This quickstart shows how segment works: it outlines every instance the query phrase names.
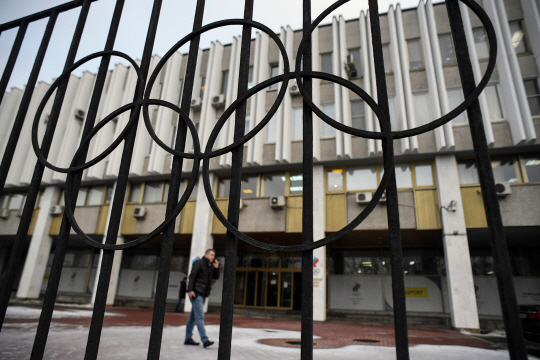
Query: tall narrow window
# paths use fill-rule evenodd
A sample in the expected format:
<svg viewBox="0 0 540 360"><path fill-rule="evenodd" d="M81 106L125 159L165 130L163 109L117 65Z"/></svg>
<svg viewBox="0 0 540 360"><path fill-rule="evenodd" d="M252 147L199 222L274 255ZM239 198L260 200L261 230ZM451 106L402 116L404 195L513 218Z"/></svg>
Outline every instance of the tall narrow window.
<svg viewBox="0 0 540 360"><path fill-rule="evenodd" d="M485 31L484 28L476 28L474 29L473 30L473 36L475 44L475 46L478 58L480 60L489 58L489 46L487 40L487 36Z"/></svg>
<svg viewBox="0 0 540 360"><path fill-rule="evenodd" d="M457 107L457 106L463 102L463 93L461 88L456 88L458 89L448 89L447 91L450 110L452 110ZM452 120L452 124L454 125L458 125L467 124L467 116L465 112L464 112Z"/></svg>
<svg viewBox="0 0 540 360"><path fill-rule="evenodd" d="M270 64L270 76L271 78L277 76L279 72L279 69L278 64ZM267 89L272 90L277 90L278 88L279 83L275 83L277 84L273 84ZM253 81L253 70L251 70L251 84Z"/></svg>
<svg viewBox="0 0 540 360"><path fill-rule="evenodd" d="M364 103L363 101L359 100L354 100L356 101L351 101L351 109L352 123L352 127L357 129L366 130L365 118Z"/></svg>
<svg viewBox="0 0 540 360"><path fill-rule="evenodd" d="M250 114L246 114L245 121L245 128L244 135L246 135L250 130Z"/></svg>
<svg viewBox="0 0 540 360"><path fill-rule="evenodd" d="M354 60L354 66L355 74L352 75L352 77L350 73L349 75L351 78L356 77L361 77L362 75L361 71L362 69L361 65L360 48L355 48L353 49L349 49L348 51L349 55L351 55Z"/></svg>
<svg viewBox="0 0 540 360"><path fill-rule="evenodd" d="M534 117L540 115L540 92L538 86L537 79L530 80L524 80L524 83L527 96L531 113Z"/></svg>
<svg viewBox="0 0 540 360"><path fill-rule="evenodd" d="M409 62L409 70L416 70L423 69L422 53L420 39L416 39L412 40L408 40L407 42Z"/></svg>
<svg viewBox="0 0 540 360"><path fill-rule="evenodd" d="M443 65L449 65L456 64L456 60L454 48L451 34L440 34L439 37L439 44L441 55Z"/></svg>
<svg viewBox="0 0 540 360"><path fill-rule="evenodd" d="M497 86L495 85L487 85L484 91L488 106L488 116L490 120L498 120L503 118L503 115L501 107L500 100L498 93Z"/></svg>
<svg viewBox="0 0 540 360"><path fill-rule="evenodd" d="M321 72L323 72L331 74L333 73L332 66L332 53L325 53L320 55L321 61Z"/></svg>
<svg viewBox="0 0 540 360"><path fill-rule="evenodd" d="M391 53L390 49L389 44L383 44L382 47L383 56L385 73L387 73L388 74L393 72L391 58Z"/></svg>
<svg viewBox="0 0 540 360"><path fill-rule="evenodd" d="M416 120L418 126L424 125L428 123L432 120L430 108L428 100L428 93L415 93L413 95L415 114Z"/></svg>
<svg viewBox="0 0 540 360"><path fill-rule="evenodd" d="M200 94L201 95L199 95L202 100L204 96L205 86L206 78L205 76L201 76L201 77Z"/></svg>
<svg viewBox="0 0 540 360"><path fill-rule="evenodd" d="M249 66L248 73L248 89L251 89L253 86L253 66Z"/></svg>
<svg viewBox="0 0 540 360"><path fill-rule="evenodd" d="M510 21L509 24L511 36L512 43L516 53L517 54L527 53L529 51L524 30L521 21L517 20L518 21Z"/></svg>
<svg viewBox="0 0 540 360"><path fill-rule="evenodd" d="M302 140L303 138L303 112L302 107L297 107L299 108L293 108L293 140Z"/></svg>
<svg viewBox="0 0 540 360"><path fill-rule="evenodd" d="M389 108L391 127L392 131L396 131L400 130L399 124L398 124L396 116L395 107L394 97L393 96L388 98L388 102Z"/></svg>
<svg viewBox="0 0 540 360"><path fill-rule="evenodd" d="M161 202L162 198L163 190L163 184L162 180L157 182L147 182L145 185L144 190L143 203L152 203Z"/></svg>
<svg viewBox="0 0 540 360"><path fill-rule="evenodd" d="M322 121L322 137L334 137L335 135L335 128L334 128L326 123L326 122ZM334 119L334 103L330 103L326 104L322 104L322 110L324 114L333 119Z"/></svg>
<svg viewBox="0 0 540 360"><path fill-rule="evenodd" d="M266 127L266 143L274 143L276 142L277 128L277 113L275 113L272 117L268 123Z"/></svg>
<svg viewBox="0 0 540 360"><path fill-rule="evenodd" d="M228 70L224 70L223 72L222 70L221 86L221 90L220 94L226 94L227 92L228 82L229 72Z"/></svg>

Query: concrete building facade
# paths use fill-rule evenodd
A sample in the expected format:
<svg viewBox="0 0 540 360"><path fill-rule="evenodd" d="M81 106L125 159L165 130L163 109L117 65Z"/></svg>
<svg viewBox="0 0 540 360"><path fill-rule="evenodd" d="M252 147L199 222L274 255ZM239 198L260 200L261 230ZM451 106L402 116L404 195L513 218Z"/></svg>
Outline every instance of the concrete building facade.
<svg viewBox="0 0 540 360"><path fill-rule="evenodd" d="M449 317L454 328L479 329L481 319L499 319L501 315L488 232L467 117L465 113L434 131L394 141L408 313ZM540 94L538 81L540 65L540 5L537 1L482 0L481 4L492 20L500 42L496 70L480 99L511 259L518 304L540 303L540 138ZM404 130L420 126L446 114L464 100L445 5L421 1L417 8L404 10L393 6L380 18L392 129ZM239 230L258 240L279 245L300 244L302 227L302 98L292 82L281 106L267 126L245 145ZM324 321L328 313L391 314L392 302L386 207L384 200L354 231L338 241L314 251L314 320ZM317 240L344 227L364 209L383 175L381 142L357 137L333 129L314 116L314 233ZM164 219L172 156L154 143L140 120L118 242L127 242L154 230ZM301 297L301 254L280 254L263 251L239 241L237 261L235 307L298 311ZM333 18L331 23L319 26L313 33L313 68L348 79L376 98L376 85L368 14L362 11L357 19ZM215 43L199 52L190 117L196 126L203 150L217 120L236 98L241 38L234 38L230 44ZM44 292L63 213L65 176L47 169L28 238L28 250L15 293L16 298L38 298ZM176 302L180 281L189 272L192 262L208 248L215 248L219 259L224 254L225 228L210 210L201 178L176 222L168 300ZM28 136L37 107L50 84L42 82L36 87L0 204L0 269L5 269L36 159ZM156 284L160 237L140 246L116 252L109 292L108 304L152 300ZM92 238L100 242L106 231L122 150L118 148L84 173L75 215L80 227ZM51 163L67 168L78 145L96 74L87 71L79 77L72 75L49 157ZM59 288L59 298L92 303L101 255L72 233ZM380 130L376 116L357 95L334 83L314 79L313 101L323 112L342 124L372 131ZM255 32L251 48L249 87L283 72L284 64L277 45L264 33ZM136 83L136 71L120 63L110 70L97 117L102 118L131 101ZM188 54L174 53L160 73L150 96L180 104ZM478 18L461 4L475 77L478 82L487 64L488 48L486 34ZM227 215L231 153L211 160L210 178L218 208ZM251 97L247 103L246 133L254 128L274 103L280 84L273 85ZM6 93L0 108L0 149L2 157L23 91L16 88ZM171 109L151 105L150 114L155 133L167 144L174 144L178 117ZM114 141L129 120L126 112L105 126L91 142L88 159L96 157ZM283 26L279 34L293 68L303 32ZM232 143L234 122L227 120L213 148ZM221 303L222 278L215 284L209 301L212 306ZM193 160L183 164L184 189L192 170ZM43 135L51 100L40 118L39 132ZM186 148L193 150L193 140L189 134ZM152 68L162 59L155 55Z"/></svg>

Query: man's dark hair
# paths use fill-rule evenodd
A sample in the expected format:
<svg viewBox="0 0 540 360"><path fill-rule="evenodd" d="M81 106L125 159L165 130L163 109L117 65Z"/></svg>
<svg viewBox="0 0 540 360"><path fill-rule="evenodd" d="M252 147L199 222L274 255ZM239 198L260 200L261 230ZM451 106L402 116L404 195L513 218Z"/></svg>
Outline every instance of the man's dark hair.
<svg viewBox="0 0 540 360"><path fill-rule="evenodd" d="M214 252L215 254L215 250L213 249L208 249L205 251L205 255L211 253L209 252Z"/></svg>

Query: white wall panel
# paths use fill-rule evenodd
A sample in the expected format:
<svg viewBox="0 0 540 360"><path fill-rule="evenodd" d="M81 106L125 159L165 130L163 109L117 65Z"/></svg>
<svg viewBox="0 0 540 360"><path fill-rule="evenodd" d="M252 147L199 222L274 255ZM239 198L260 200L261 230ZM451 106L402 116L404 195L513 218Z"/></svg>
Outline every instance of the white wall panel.
<svg viewBox="0 0 540 360"><path fill-rule="evenodd" d="M293 120L292 99L289 91L286 91L283 103L283 129L282 152L282 158L276 160L279 161L289 163L291 162L291 144L293 128ZM293 68L293 48L294 34L292 29L288 26L286 30L286 38L285 45L291 68ZM279 73L284 73L280 63ZM279 137L279 131L278 133L278 139Z"/></svg>
<svg viewBox="0 0 540 360"><path fill-rule="evenodd" d="M321 158L321 126L314 126L317 124L321 124L322 120L313 112L313 157L315 161L319 161ZM318 27L312 32L311 40L312 44L312 69L315 71L319 71L320 67L319 42L319 32ZM320 108L320 86L321 80L316 78L312 78L312 100L315 105Z"/></svg>
<svg viewBox="0 0 540 360"><path fill-rule="evenodd" d="M346 26L343 16L339 16L339 41L338 66L340 72L340 76L345 79L349 78L344 66L348 50L347 51L346 34L345 32ZM352 121L349 90L347 88L340 86L341 90L342 116L343 124L352 128ZM342 133L343 139L343 154L344 158L352 158L352 135L336 130L336 137L338 133Z"/></svg>
<svg viewBox="0 0 540 360"><path fill-rule="evenodd" d="M229 77L225 101L225 110L229 107L236 98L235 94L237 93L239 73L238 75L239 65L238 39L234 36L231 46L229 65ZM230 117L226 121L222 129L224 141L220 145L220 147L224 147L232 143L234 136L234 125L236 112L233 112ZM223 156L220 157L220 165L224 167L231 166L229 155L233 160L230 152Z"/></svg>
<svg viewBox="0 0 540 360"><path fill-rule="evenodd" d="M254 64L253 65L253 83L257 84L263 80L260 70L262 66L268 67L268 64L266 64L266 59L262 60L261 55L261 35L258 31L256 34L255 41ZM257 105L260 98L257 93L257 95L251 97L250 107L247 111L250 120L248 129L249 131L253 130L258 120L257 117ZM245 144L245 147L247 144L247 151L246 158L248 164L253 164L254 148L254 138ZM264 60L264 66L262 63Z"/></svg>
<svg viewBox="0 0 540 360"><path fill-rule="evenodd" d="M278 109L276 113L276 131L275 154L275 161L279 162L283 161L284 143L284 139L285 135L284 130L284 119L286 111L285 110L285 98L291 95L285 94L285 97L282 103ZM286 47L287 32L285 28L281 27L280 36L280 40ZM282 74L284 67L283 59L280 53L278 64L278 72ZM289 51L287 49L287 55L289 55ZM290 98L289 101L290 104Z"/></svg>
<svg viewBox="0 0 540 360"><path fill-rule="evenodd" d="M23 90L16 88L12 88L10 92L5 93L1 104L0 105L0 117L2 124L0 127L0 158L3 158L4 152L8 142L16 115L18 111L19 107L23 94Z"/></svg>
<svg viewBox="0 0 540 360"><path fill-rule="evenodd" d="M369 11L366 14L367 22L367 38L369 54L369 66L370 76L373 81L371 81L371 96L378 104L377 86L373 52L372 38ZM372 117L372 122L374 127L374 131L380 132L381 130L379 120L372 111L373 110L368 110ZM378 140L379 141L375 141L375 146L376 154L378 155L382 154L382 141Z"/></svg>
<svg viewBox="0 0 540 360"><path fill-rule="evenodd" d="M269 37L266 33L262 33L260 37L259 62L260 63L259 72L259 79L266 80L269 78L269 67L266 63L266 59L268 59L269 49ZM263 161L263 151L266 133L264 128L249 142L253 144L253 155L251 160L253 165L262 165ZM256 107L254 115L251 119L252 128L259 124L266 114L266 93L264 90L257 93L255 97L251 99L256 98Z"/></svg>
<svg viewBox="0 0 540 360"><path fill-rule="evenodd" d="M339 43L339 25L336 17L333 17L332 22L332 38L333 42L332 63L332 75L341 76L340 66L341 67L339 52L340 52ZM342 100L342 87L336 83L334 83L334 119L339 123L343 123ZM336 144L336 157L341 158L345 156L344 149L344 139L343 132L336 130L335 134Z"/></svg>
<svg viewBox="0 0 540 360"><path fill-rule="evenodd" d="M359 18L361 49L363 84L363 88L365 92L373 98L372 86L371 83L375 81L372 77L372 73L370 67L370 55L368 41L368 31L366 21L366 13L362 11ZM364 101L364 112L366 128L367 131L374 131L374 113ZM375 140L371 139L367 139L367 149L369 156L373 156L375 153Z"/></svg>

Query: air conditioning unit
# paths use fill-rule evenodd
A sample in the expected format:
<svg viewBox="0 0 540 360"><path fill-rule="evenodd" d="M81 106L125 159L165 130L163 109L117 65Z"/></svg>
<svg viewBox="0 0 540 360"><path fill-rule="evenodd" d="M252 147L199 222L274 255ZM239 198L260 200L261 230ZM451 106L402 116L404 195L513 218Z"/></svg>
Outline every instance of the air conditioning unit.
<svg viewBox="0 0 540 360"><path fill-rule="evenodd" d="M372 193L370 192L358 192L360 193L356 193L355 198L356 196L356 203L362 204L365 203L369 203L372 199Z"/></svg>
<svg viewBox="0 0 540 360"><path fill-rule="evenodd" d="M135 207L133 211L133 217L138 218L144 218L147 212L146 207L140 206L136 207Z"/></svg>
<svg viewBox="0 0 540 360"><path fill-rule="evenodd" d="M191 101L191 107L194 109L200 109L201 107L201 101L200 97L193 97Z"/></svg>
<svg viewBox="0 0 540 360"><path fill-rule="evenodd" d="M0 212L0 218L4 219L8 219L10 214L10 211L7 209L1 209Z"/></svg>
<svg viewBox="0 0 540 360"><path fill-rule="evenodd" d="M345 69L346 70L349 77L350 78L358 77L357 76L357 70L354 58L354 56L350 54L346 56Z"/></svg>
<svg viewBox="0 0 540 360"><path fill-rule="evenodd" d="M495 184L495 188L496 192L499 197L505 197L511 194L511 190L510 183L508 182L500 182Z"/></svg>
<svg viewBox="0 0 540 360"><path fill-rule="evenodd" d="M283 196L271 196L270 199L270 207L274 209L280 209L284 207L285 205L285 197Z"/></svg>
<svg viewBox="0 0 540 360"><path fill-rule="evenodd" d="M212 106L217 109L224 107L225 103L225 96L224 94L220 94L212 97Z"/></svg>
<svg viewBox="0 0 540 360"><path fill-rule="evenodd" d="M61 205L54 205L49 209L49 213L52 215L59 215L63 213L64 207Z"/></svg>
<svg viewBox="0 0 540 360"><path fill-rule="evenodd" d="M47 124L49 122L50 118L50 114L46 114L48 115L45 115L44 120L44 124Z"/></svg>
<svg viewBox="0 0 540 360"><path fill-rule="evenodd" d="M75 112L75 118L80 121L83 121L86 114L85 111L81 110L82 109L77 109Z"/></svg>
<svg viewBox="0 0 540 360"><path fill-rule="evenodd" d="M387 200L387 195L386 191L384 191L379 201L380 202L386 202Z"/></svg>
<svg viewBox="0 0 540 360"><path fill-rule="evenodd" d="M290 94L293 96L300 95L300 91L296 80L292 80L291 84L289 88Z"/></svg>

